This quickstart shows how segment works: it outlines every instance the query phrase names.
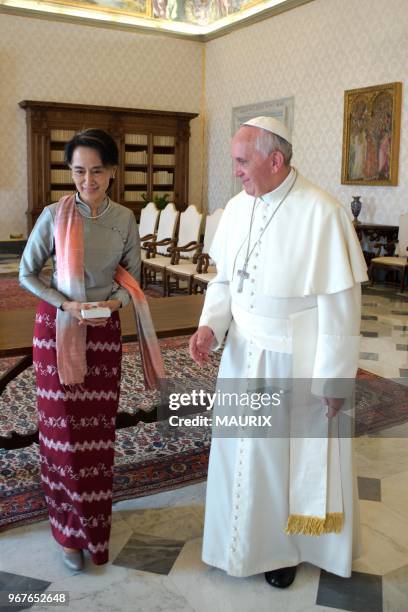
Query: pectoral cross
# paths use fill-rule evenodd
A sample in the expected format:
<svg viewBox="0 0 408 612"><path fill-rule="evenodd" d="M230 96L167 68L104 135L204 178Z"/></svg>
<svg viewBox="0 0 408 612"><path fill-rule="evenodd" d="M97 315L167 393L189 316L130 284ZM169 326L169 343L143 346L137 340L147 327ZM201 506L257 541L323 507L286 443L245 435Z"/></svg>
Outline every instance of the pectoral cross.
<svg viewBox="0 0 408 612"><path fill-rule="evenodd" d="M250 274L246 271L246 267L247 265L245 262L242 270L238 270L237 274L240 278L238 286L237 291L241 293L243 290L243 285L245 280L249 278Z"/></svg>

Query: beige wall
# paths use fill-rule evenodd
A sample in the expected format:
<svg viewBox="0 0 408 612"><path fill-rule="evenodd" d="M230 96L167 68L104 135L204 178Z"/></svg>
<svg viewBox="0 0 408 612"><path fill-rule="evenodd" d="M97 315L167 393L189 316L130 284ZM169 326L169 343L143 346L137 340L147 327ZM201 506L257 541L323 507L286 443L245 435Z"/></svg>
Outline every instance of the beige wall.
<svg viewBox="0 0 408 612"><path fill-rule="evenodd" d="M198 43L169 38L27 18L3 15L0 21L0 239L7 239L10 233L26 233L26 216L27 201L25 112L17 105L19 101L25 99L69 102L193 112L200 112L202 46ZM198 117L191 123L192 131L190 155L190 202L200 205L201 195L201 141L200 125Z"/></svg>
<svg viewBox="0 0 408 612"><path fill-rule="evenodd" d="M204 185L202 190L200 119L193 120L190 156L190 202L200 205L203 191L205 204L211 210L226 203L231 193L232 173L229 149L232 107L290 96L295 98L294 125L294 164L305 174L336 195L348 209L353 194L362 195L363 209L360 219L373 222L398 223L399 214L408 208L408 179L406 170L408 163L408 97L404 89L406 79L408 50L408 0L316 0L311 3L235 32L206 44L206 129ZM33 99L200 112L202 44L178 39L11 16L0 15L0 239L7 238L10 232L26 232L25 211L27 206L25 113L16 104L23 99ZM399 187L344 186L340 184L344 90L393 81L403 81L403 98Z"/></svg>
<svg viewBox="0 0 408 612"><path fill-rule="evenodd" d="M398 223L399 213L408 210L408 92L405 88L408 66L408 0L317 0L311 3L210 42L206 45L206 126L207 154L204 192L208 191L209 210L226 203L231 193L231 166L229 149L232 107L291 96L295 97L294 120L294 163L300 171L330 191L348 208L353 194L362 195L363 209L361 218L371 222ZM374 187L346 186L340 184L342 144L344 90L395 81L403 81L403 98L399 187Z"/></svg>

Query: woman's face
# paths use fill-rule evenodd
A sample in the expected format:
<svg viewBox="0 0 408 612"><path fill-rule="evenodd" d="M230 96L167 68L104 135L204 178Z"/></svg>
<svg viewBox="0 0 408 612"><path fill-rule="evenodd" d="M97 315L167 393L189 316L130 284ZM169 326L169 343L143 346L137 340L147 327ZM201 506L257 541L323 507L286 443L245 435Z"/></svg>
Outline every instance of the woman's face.
<svg viewBox="0 0 408 612"><path fill-rule="evenodd" d="M82 200L92 208L96 208L101 204L105 197L106 192L109 186L110 179L114 177L116 168L103 165L99 154L95 149L83 146L79 146L75 148L72 157L71 169L73 180Z"/></svg>

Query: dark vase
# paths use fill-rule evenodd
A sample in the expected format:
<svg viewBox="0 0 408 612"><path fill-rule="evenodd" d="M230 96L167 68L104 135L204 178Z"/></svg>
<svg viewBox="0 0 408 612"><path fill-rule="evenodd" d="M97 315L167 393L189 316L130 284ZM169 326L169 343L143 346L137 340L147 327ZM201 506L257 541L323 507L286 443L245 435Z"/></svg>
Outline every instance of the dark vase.
<svg viewBox="0 0 408 612"><path fill-rule="evenodd" d="M356 225L360 223L358 220L358 216L360 213L362 205L360 198L362 196L353 196L353 199L351 203L351 210L354 218L353 220L353 224Z"/></svg>

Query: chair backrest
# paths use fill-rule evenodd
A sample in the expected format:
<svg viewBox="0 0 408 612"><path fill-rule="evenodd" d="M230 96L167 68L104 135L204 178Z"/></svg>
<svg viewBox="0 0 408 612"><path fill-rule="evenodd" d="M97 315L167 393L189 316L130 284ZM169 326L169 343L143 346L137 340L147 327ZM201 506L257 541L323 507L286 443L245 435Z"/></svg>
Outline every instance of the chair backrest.
<svg viewBox="0 0 408 612"><path fill-rule="evenodd" d="M203 252L208 254L210 250L217 228L224 210L223 208L218 208L209 215L207 216L206 221L204 239L204 243Z"/></svg>
<svg viewBox="0 0 408 612"><path fill-rule="evenodd" d="M161 212L157 231L156 240L160 241L166 238L174 238L175 235L178 217L178 212L173 203L169 203ZM168 250L169 245L157 246L157 253L168 255Z"/></svg>
<svg viewBox="0 0 408 612"><path fill-rule="evenodd" d="M139 233L140 239L150 234L154 234L157 228L158 221L160 212L156 206L153 202L149 202L141 211L140 221L139 226Z"/></svg>
<svg viewBox="0 0 408 612"><path fill-rule="evenodd" d="M202 213L199 213L194 205L190 205L181 213L178 234L178 246L181 247L193 241L199 242L202 222L203 217ZM180 254L183 256L193 256L193 252L190 253Z"/></svg>
<svg viewBox="0 0 408 612"><path fill-rule="evenodd" d="M397 251L399 255L406 258L408 254L407 250L408 244L408 212L401 214L399 224L398 240Z"/></svg>

